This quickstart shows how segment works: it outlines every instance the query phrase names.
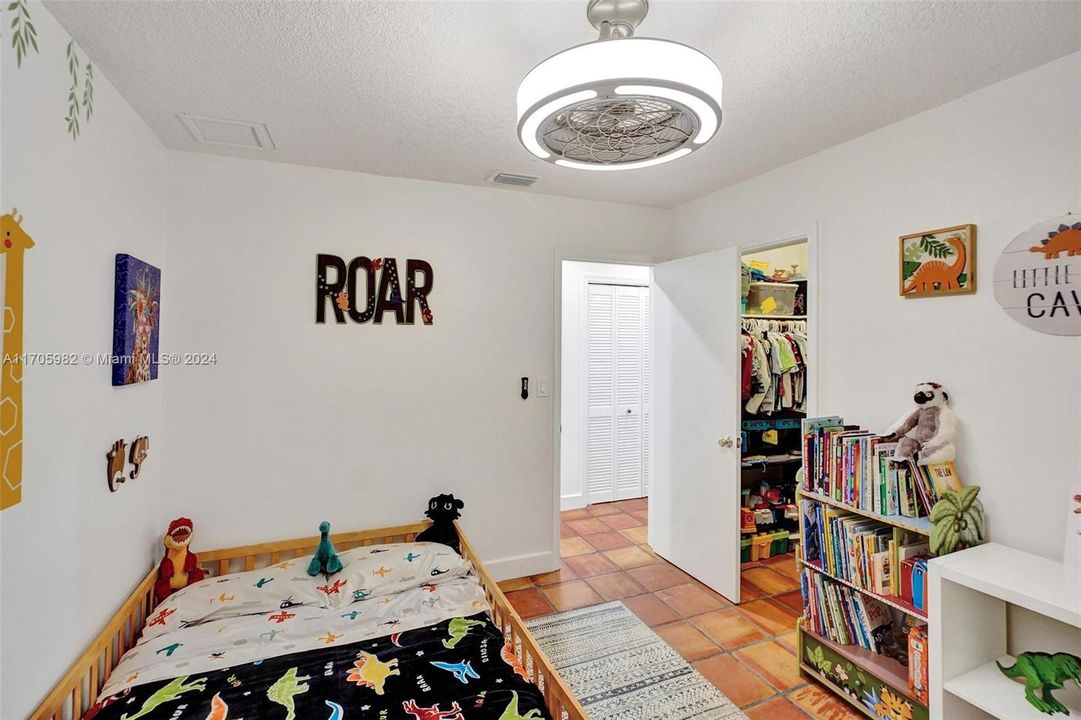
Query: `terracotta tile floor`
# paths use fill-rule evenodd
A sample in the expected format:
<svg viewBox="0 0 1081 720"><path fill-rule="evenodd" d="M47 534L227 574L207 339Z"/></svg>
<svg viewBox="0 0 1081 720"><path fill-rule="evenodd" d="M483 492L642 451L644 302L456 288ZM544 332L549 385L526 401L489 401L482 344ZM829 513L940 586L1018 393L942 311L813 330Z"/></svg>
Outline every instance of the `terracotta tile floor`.
<svg viewBox="0 0 1081 720"><path fill-rule="evenodd" d="M795 623L801 608L798 572L792 555L744 565L742 576L742 604L737 607L654 554L646 543L647 499L602 504L562 513L561 533L562 565L556 572L499 583L522 618L530 618L619 599L754 720L785 720L811 717L817 720L857 720L864 718L843 701L800 676L797 669Z"/></svg>

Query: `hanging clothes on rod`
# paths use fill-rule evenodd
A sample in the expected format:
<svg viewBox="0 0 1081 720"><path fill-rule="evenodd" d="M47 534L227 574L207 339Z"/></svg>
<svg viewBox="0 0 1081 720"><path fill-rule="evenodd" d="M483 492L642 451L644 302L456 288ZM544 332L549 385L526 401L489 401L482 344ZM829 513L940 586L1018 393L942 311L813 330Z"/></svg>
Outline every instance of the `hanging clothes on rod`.
<svg viewBox="0 0 1081 720"><path fill-rule="evenodd" d="M753 414L766 414L785 409L804 411L806 402L807 350L807 329L805 320L777 320L757 318L742 318L743 346L741 377L743 398L747 412Z"/></svg>

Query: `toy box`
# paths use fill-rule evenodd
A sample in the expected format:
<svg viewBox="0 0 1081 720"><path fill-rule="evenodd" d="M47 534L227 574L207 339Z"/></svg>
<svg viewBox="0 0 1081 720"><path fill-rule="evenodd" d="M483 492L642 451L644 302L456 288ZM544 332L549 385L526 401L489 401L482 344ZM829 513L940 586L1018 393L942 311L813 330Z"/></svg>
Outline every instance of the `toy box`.
<svg viewBox="0 0 1081 720"><path fill-rule="evenodd" d="M761 560L770 557L770 545L772 538L772 534L764 533L759 535L754 536L752 544L752 560Z"/></svg>
<svg viewBox="0 0 1081 720"><path fill-rule="evenodd" d="M790 532L786 530L779 530L771 533L770 556L774 556L782 554L788 551L789 541L789 536Z"/></svg>

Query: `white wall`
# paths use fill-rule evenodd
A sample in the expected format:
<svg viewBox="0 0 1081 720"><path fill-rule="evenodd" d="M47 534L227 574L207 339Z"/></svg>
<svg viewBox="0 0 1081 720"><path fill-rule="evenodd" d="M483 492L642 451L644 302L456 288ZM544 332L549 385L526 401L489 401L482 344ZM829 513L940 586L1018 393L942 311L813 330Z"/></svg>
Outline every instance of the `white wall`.
<svg viewBox="0 0 1081 720"><path fill-rule="evenodd" d="M665 211L537 195L189 154L173 154L169 196L171 303L168 351L217 352L217 366L179 368L165 400L170 438L168 462L176 493L202 528L196 545L210 547L312 533L324 517L343 530L418 521L429 496L446 490L466 500L463 523L496 574L514 576L556 568L553 397L537 398L535 377L554 377L555 248L656 255L664 237ZM318 253L426 259L434 269L433 326L314 324L315 261ZM519 397L521 376L534 377L533 392L526 402Z"/></svg>
<svg viewBox="0 0 1081 720"><path fill-rule="evenodd" d="M894 125L675 209L675 255L684 256L731 244L748 244L819 223L819 410L881 431L911 405L912 386L922 380L938 380L946 386L960 421L959 466L964 482L981 486L993 540L1050 557L1061 556L1068 485L1081 471L1081 339L1038 334L1013 321L996 304L991 280L998 253L1017 234L1044 219L1081 209L1081 54L1074 54ZM897 296L897 237L903 234L970 222L978 224L978 294L938 299L905 299Z"/></svg>
<svg viewBox="0 0 1081 720"><path fill-rule="evenodd" d="M161 398L172 377L165 369L157 381L123 388L112 388L109 366L27 367L24 374L24 458L22 502L0 513L0 718L26 717L116 609L119 603L150 568L171 512L161 501L165 486ZM127 252L163 268L162 330L167 336L178 300L165 256L165 150L101 73L96 71L94 114L75 142L67 133L64 121L68 80L65 52L68 36L39 2L29 4L40 47L16 67L5 11L2 57L2 151L0 205L6 213L15 205L24 216L23 226L37 244L25 254L25 352L111 353L115 252ZM151 452L139 479L110 494L106 481L105 455L116 438L133 439L138 433L151 436Z"/></svg>
<svg viewBox="0 0 1081 720"><path fill-rule="evenodd" d="M563 510L584 507L587 503L582 482L584 433L582 428L585 362L584 345L586 322L584 294L587 277L591 279L626 280L638 285L650 285L650 267L607 263L567 261L562 263L561 280L561 371L560 420L561 424L560 449L561 506Z"/></svg>
<svg viewBox="0 0 1081 720"><path fill-rule="evenodd" d="M770 269L766 274L772 274L772 270L781 269L791 272L793 265L797 265L799 275L804 278L808 270L808 242L798 242L793 244L745 253L741 257L742 261L748 264L752 261L768 262ZM752 237L752 241L760 239ZM738 243L745 246L745 242Z"/></svg>

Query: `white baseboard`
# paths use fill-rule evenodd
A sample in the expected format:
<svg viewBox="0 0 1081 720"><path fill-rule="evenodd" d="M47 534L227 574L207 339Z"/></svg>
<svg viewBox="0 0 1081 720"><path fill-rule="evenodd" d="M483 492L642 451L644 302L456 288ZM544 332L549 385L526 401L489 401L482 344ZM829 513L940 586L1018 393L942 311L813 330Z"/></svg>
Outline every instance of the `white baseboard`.
<svg viewBox="0 0 1081 720"><path fill-rule="evenodd" d="M560 503L561 511L582 508L586 507L588 504L584 494L573 495L561 496Z"/></svg>
<svg viewBox="0 0 1081 720"><path fill-rule="evenodd" d="M484 565L495 579L499 581L546 573L557 570L560 565L559 559L552 551L544 552L485 561Z"/></svg>

